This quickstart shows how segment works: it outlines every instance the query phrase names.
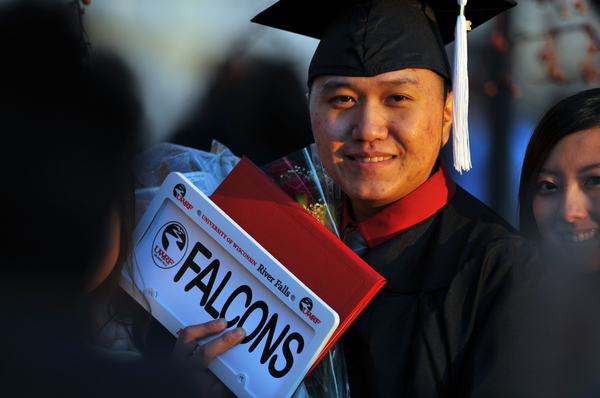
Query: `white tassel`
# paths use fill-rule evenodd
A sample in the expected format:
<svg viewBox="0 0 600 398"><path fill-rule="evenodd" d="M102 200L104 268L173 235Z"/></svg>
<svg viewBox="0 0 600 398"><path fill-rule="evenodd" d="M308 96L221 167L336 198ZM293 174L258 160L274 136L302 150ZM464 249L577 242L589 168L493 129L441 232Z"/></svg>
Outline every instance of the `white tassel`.
<svg viewBox="0 0 600 398"><path fill-rule="evenodd" d="M471 161L469 140L468 121L469 90L468 85L467 58L467 22L464 15L464 10L467 0L458 0L458 3L461 7L461 15L458 16L456 29L455 40L454 79L453 80L453 139L454 167L460 173L471 170Z"/></svg>

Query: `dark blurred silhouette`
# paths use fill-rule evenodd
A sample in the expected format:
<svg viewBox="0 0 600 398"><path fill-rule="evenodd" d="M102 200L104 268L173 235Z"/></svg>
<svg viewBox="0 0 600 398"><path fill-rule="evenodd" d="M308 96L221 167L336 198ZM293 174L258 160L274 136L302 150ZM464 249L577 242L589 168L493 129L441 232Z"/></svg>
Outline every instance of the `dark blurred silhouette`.
<svg viewBox="0 0 600 398"><path fill-rule="evenodd" d="M2 322L2 396L48 396L73 397L163 395L187 395L186 384L167 369L115 363L96 356L83 338L81 308L84 287L90 272L106 255L110 241L109 220L119 198L131 182L127 177L129 159L136 149L141 115L141 108L126 74L112 58L101 56L96 64L82 36L77 6L48 1L16 1L2 4L0 12L0 129L2 136L0 159L3 186L0 201L3 215L2 260L3 275L0 279L0 318Z"/></svg>
<svg viewBox="0 0 600 398"><path fill-rule="evenodd" d="M238 157L244 155L257 165L261 166L309 145L313 142L305 90L288 62L248 57L240 57L233 55L217 68L215 77L205 95L197 106L189 121L177 130L169 142L210 152L212 139L216 139L227 147Z"/></svg>
<svg viewBox="0 0 600 398"><path fill-rule="evenodd" d="M112 78L113 68L90 68L83 62L87 49L80 41L75 11L63 5L56 5L52 2L22 2L4 5L0 19L0 120L3 139L1 160L5 183L2 197L5 225L10 226L10 233L4 235L11 249L8 258L28 263L36 269L27 270L20 267L8 267L4 277L25 277L44 281L49 277L64 277L75 282L86 272L85 265L91 263L102 251L107 215L123 182L122 174L136 142L140 110L132 95L122 88L120 83ZM38 265L40 258L50 263Z"/></svg>

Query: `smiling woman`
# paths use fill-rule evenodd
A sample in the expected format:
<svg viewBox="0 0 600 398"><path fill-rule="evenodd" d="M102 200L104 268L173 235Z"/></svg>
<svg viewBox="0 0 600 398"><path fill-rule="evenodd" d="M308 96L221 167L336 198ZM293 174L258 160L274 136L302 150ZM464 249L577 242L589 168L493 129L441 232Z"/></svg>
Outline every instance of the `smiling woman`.
<svg viewBox="0 0 600 398"><path fill-rule="evenodd" d="M540 170L533 202L533 211L543 239L551 247L558 249L564 260L579 259L582 264L594 269L600 269L600 246L595 238L599 226L600 198L600 126L590 129L573 133L561 139L553 149Z"/></svg>
<svg viewBox="0 0 600 398"><path fill-rule="evenodd" d="M550 267L545 282L545 289L536 311L526 317L534 321L538 331L527 345L534 353L529 356L534 365L531 379L543 387L531 396L598 396L600 389L597 376L600 371L600 321L597 315L600 296L600 246L598 230L600 223L600 88L594 88L565 98L548 110L534 131L527 148L522 169L519 194L519 220L522 234L537 241Z"/></svg>
<svg viewBox="0 0 600 398"><path fill-rule="evenodd" d="M521 231L527 237L541 242L549 259L562 265L576 266L586 270L600 270L600 245L598 241L598 229L600 225L600 89L592 89L577 94L560 101L545 114L533 133L525 155L521 177L519 197L519 215Z"/></svg>

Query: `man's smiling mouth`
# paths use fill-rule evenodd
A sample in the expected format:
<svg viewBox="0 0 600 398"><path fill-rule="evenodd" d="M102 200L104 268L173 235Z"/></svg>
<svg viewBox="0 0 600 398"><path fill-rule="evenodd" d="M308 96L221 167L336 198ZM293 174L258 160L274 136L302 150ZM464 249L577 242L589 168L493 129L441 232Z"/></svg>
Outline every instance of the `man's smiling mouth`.
<svg viewBox="0 0 600 398"><path fill-rule="evenodd" d="M391 156L387 156L386 157L382 157L362 158L355 158L356 161L366 163L372 163L379 162L391 159L393 157Z"/></svg>

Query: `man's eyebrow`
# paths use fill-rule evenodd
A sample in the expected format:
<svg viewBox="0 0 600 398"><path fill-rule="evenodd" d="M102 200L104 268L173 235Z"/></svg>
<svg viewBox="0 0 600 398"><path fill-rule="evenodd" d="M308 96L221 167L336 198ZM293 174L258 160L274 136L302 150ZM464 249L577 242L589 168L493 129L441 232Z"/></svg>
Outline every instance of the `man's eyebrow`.
<svg viewBox="0 0 600 398"><path fill-rule="evenodd" d="M387 80L381 82L380 85L391 87L400 86L419 86L419 82L417 79L407 78L397 78L393 79Z"/></svg>
<svg viewBox="0 0 600 398"><path fill-rule="evenodd" d="M377 85L390 87L403 86L419 86L419 81L416 79L404 77L380 81ZM347 81L341 80L330 80L321 85L321 91L334 90L342 88L352 89L354 85Z"/></svg>
<svg viewBox="0 0 600 398"><path fill-rule="evenodd" d="M336 80L330 80L326 82L321 86L321 91L329 90L333 90L341 88L351 88L353 87L350 83L346 81Z"/></svg>

